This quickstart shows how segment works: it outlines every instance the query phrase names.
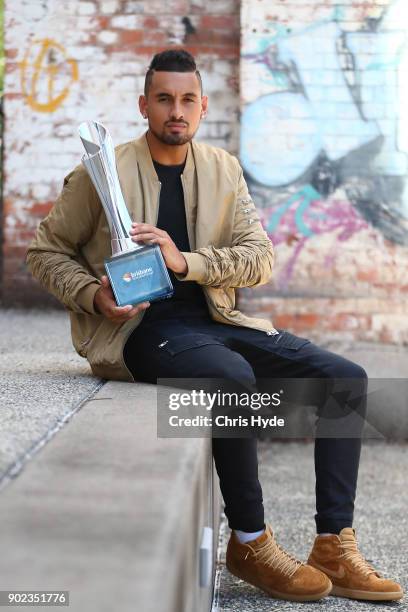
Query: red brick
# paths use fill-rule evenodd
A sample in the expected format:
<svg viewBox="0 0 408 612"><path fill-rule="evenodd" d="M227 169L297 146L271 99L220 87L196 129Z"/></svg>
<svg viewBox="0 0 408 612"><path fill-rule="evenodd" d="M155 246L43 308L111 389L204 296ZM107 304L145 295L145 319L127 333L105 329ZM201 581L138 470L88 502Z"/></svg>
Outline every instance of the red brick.
<svg viewBox="0 0 408 612"><path fill-rule="evenodd" d="M233 30L237 29L239 32L239 15L238 14L234 15L204 15L200 18L199 25L198 29L204 28L205 29L227 29Z"/></svg>
<svg viewBox="0 0 408 612"><path fill-rule="evenodd" d="M149 16L145 18L143 24L146 29L155 29L159 27L160 27L160 25L159 21L156 17L150 16Z"/></svg>
<svg viewBox="0 0 408 612"><path fill-rule="evenodd" d="M304 314L278 314L273 317L275 326L285 328L290 328L296 330L302 330L316 327L320 322L320 315L309 313Z"/></svg>
<svg viewBox="0 0 408 612"><path fill-rule="evenodd" d="M32 215L42 218L46 216L50 210L54 203L51 201L48 201L44 202L35 202L31 205L29 210Z"/></svg>
<svg viewBox="0 0 408 612"><path fill-rule="evenodd" d="M168 34L162 30L155 30L157 31L150 30L146 30L143 35L143 42L147 45L168 46Z"/></svg>
<svg viewBox="0 0 408 612"><path fill-rule="evenodd" d="M120 30L119 33L120 41L120 45L135 45L140 44L143 40L144 34L144 30Z"/></svg>
<svg viewBox="0 0 408 612"><path fill-rule="evenodd" d="M12 268L16 268L24 264L24 260L26 252L26 246L7 243L4 243L3 248L3 254L5 257L5 267Z"/></svg>
<svg viewBox="0 0 408 612"><path fill-rule="evenodd" d="M98 15L97 20L99 27L100 30L105 30L110 28L110 22L111 18L107 16L99 16Z"/></svg>
<svg viewBox="0 0 408 612"><path fill-rule="evenodd" d="M239 52L239 43L232 45L226 45L220 46L215 49L213 45L203 44L198 44L193 41L186 43L185 47L188 51L199 58L200 54L212 56L215 56L221 59L226 59L237 60L237 55Z"/></svg>
<svg viewBox="0 0 408 612"><path fill-rule="evenodd" d="M236 44L239 49L239 32L232 30L223 30L199 29L193 34L188 35L186 38L186 43L191 44L218 46L227 46Z"/></svg>
<svg viewBox="0 0 408 612"><path fill-rule="evenodd" d="M18 57L19 51L20 50L16 49L5 48L4 52L7 59L15 59Z"/></svg>
<svg viewBox="0 0 408 612"><path fill-rule="evenodd" d="M358 270L357 273L357 280L366 281L371 283L376 281L378 278L378 270L376 269L369 269L365 270Z"/></svg>

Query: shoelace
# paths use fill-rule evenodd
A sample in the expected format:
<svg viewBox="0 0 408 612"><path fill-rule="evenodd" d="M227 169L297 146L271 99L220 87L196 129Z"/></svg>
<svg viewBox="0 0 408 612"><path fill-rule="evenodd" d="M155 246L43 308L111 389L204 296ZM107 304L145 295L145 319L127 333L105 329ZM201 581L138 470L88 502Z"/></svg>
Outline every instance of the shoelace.
<svg viewBox="0 0 408 612"><path fill-rule="evenodd" d="M378 573L367 561L362 554L358 549L356 540L343 541L341 545L344 552L340 555L345 559L350 561L356 569L362 572L363 576L367 576L373 573L378 575Z"/></svg>
<svg viewBox="0 0 408 612"><path fill-rule="evenodd" d="M257 561L265 564L281 572L291 578L300 566L304 565L304 564L282 549L273 539L267 539L266 543L257 549L252 551ZM250 552L249 551L245 557L246 560Z"/></svg>

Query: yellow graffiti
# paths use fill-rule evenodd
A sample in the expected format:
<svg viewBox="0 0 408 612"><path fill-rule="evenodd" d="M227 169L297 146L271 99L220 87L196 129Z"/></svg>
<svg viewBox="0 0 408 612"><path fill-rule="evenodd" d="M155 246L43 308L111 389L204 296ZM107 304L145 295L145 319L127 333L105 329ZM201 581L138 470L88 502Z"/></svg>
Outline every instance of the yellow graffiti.
<svg viewBox="0 0 408 612"><path fill-rule="evenodd" d="M45 38L41 40L33 40L20 65L21 75L21 88L26 100L30 107L39 112L50 113L55 111L63 102L69 94L71 86L78 78L78 66L76 61L67 57L65 50L61 45L50 39ZM40 47L37 53L32 60L34 46ZM61 80L65 85L59 92ZM40 95L40 88L43 90Z"/></svg>

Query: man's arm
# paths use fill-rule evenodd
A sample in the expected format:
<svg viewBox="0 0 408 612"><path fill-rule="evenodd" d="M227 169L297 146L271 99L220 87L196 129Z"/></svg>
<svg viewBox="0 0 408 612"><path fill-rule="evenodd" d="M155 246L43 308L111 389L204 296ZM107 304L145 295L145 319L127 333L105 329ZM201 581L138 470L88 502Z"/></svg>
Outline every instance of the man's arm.
<svg viewBox="0 0 408 612"><path fill-rule="evenodd" d="M185 275L175 274L179 280L193 280L202 285L218 287L253 287L264 284L270 280L272 273L274 254L272 243L263 229L243 175L242 169L237 162L239 169L237 203L232 238L231 247L216 248L212 246L198 249L192 253L182 252L189 268Z"/></svg>
<svg viewBox="0 0 408 612"><path fill-rule="evenodd" d="M40 223L35 236L28 249L26 259L27 266L33 275L47 291L51 293L70 310L79 313L96 314L93 302L95 293L100 288L100 282L80 261L80 247L90 239L97 220L100 206L93 186L85 170L79 166L64 179L63 189L47 217Z"/></svg>

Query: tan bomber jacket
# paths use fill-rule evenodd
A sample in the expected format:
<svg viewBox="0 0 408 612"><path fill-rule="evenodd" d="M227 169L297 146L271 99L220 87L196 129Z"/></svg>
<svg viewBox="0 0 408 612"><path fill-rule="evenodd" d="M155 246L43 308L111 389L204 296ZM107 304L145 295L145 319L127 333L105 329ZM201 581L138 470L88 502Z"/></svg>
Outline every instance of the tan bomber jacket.
<svg viewBox="0 0 408 612"><path fill-rule="evenodd" d="M202 286L211 317L218 322L275 332L271 321L248 317L235 308L235 289L241 287L254 287L270 281L273 264L273 247L260 222L237 159L222 149L194 141L189 144L186 162L182 177L188 233L191 251L184 253L188 266L188 273L179 280L194 280ZM59 299L70 313L72 341L77 352L88 360L94 374L102 378L130 381L134 380L123 360L123 349L127 338L143 317L143 312L124 324L114 324L94 309L94 296L100 285L100 277L105 273L103 259L111 255L110 234L104 211L91 181L84 167L79 164L64 180L63 190L48 215L40 224L27 252L26 262L31 272L41 285ZM133 220L157 225L160 187L145 134L140 138L121 145L115 149L118 174L125 201Z"/></svg>

